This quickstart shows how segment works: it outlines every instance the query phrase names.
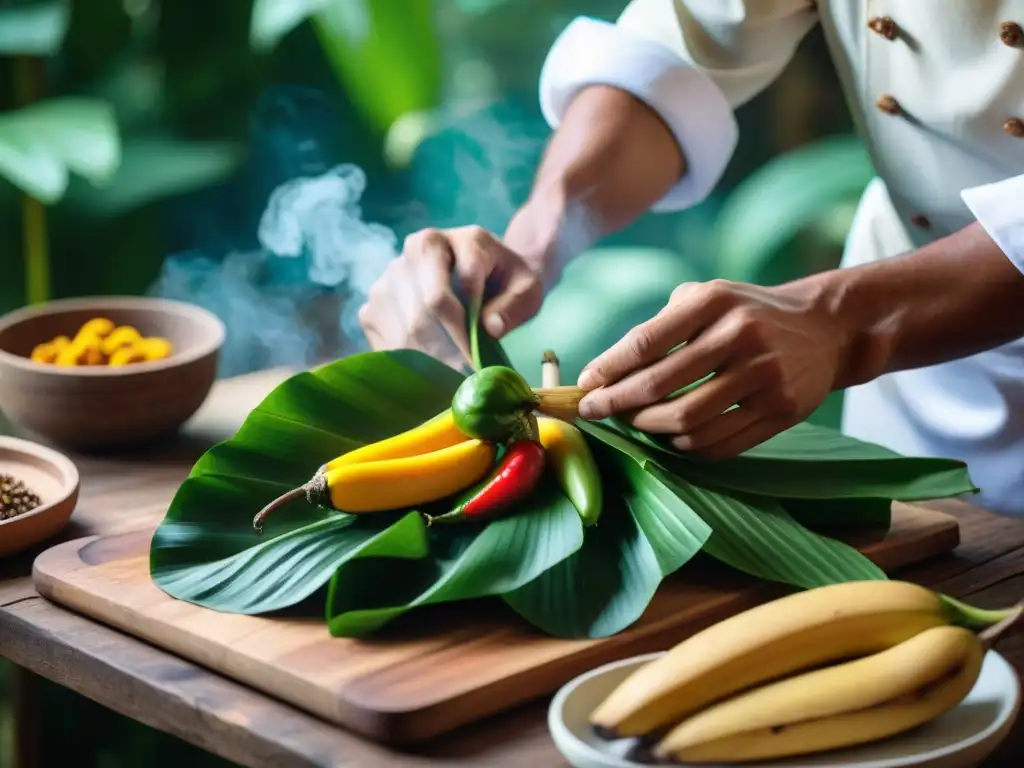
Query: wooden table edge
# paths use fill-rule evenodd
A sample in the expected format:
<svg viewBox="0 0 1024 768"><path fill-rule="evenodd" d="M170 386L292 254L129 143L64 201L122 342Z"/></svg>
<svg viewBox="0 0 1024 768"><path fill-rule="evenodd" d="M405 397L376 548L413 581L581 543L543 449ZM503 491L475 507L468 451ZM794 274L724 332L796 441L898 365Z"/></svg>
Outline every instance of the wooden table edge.
<svg viewBox="0 0 1024 768"><path fill-rule="evenodd" d="M461 761L448 761L396 752L313 717L296 708L112 628L64 608L37 594L0 606L0 656L123 715L170 734L234 762L254 768L316 768L377 765L416 766L463 765ZM100 653L116 644L116 656ZM249 717L257 712L262 718L254 723ZM154 670L162 670L163 679L154 676ZM260 722L274 727L258 728Z"/></svg>

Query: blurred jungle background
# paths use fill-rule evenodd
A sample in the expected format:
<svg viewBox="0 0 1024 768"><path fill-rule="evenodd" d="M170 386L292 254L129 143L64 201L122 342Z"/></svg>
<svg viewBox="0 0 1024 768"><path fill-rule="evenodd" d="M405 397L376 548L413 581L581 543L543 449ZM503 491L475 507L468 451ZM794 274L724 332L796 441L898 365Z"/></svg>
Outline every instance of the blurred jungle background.
<svg viewBox="0 0 1024 768"><path fill-rule="evenodd" d="M274 365L299 365L365 347L353 317L361 296L408 233L423 227L477 223L500 232L523 198L548 132L537 105L537 77L547 48L574 15L615 19L624 0L0 0L0 312L51 298L95 294L154 294L196 302L218 313L229 327L220 372L223 377ZM686 213L647 216L575 261L537 319L507 340L514 362L532 360L541 344L557 349L570 376L603 347L659 308L677 283L719 276L768 284L836 266L856 201L872 171L856 139L820 33L813 32L779 81L739 111L742 143L714 197ZM226 765L217 758L132 722L45 681L40 688L46 725L44 764L99 768ZM0 665L0 766L13 765L9 669ZM838 397L814 414L815 422L838 425Z"/></svg>

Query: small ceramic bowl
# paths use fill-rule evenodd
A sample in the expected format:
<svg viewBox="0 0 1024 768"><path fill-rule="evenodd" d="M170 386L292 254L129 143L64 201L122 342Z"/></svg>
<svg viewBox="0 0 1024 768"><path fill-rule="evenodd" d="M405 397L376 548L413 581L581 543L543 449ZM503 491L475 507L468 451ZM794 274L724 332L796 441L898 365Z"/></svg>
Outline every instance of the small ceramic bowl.
<svg viewBox="0 0 1024 768"><path fill-rule="evenodd" d="M97 297L59 300L20 309L0 317L0 409L12 423L51 442L81 450L136 444L164 437L176 431L204 402L216 377L217 357L225 337L225 327L213 313L186 303L146 297ZM133 325L142 335L166 337L173 343L173 352L168 358L120 366L58 366L29 359L34 346L60 335L72 337L87 320L104 316L118 325Z"/></svg>
<svg viewBox="0 0 1024 768"><path fill-rule="evenodd" d="M60 453L32 442L10 437L0 436L0 474L18 479L40 499L40 505L31 511L0 521L0 558L11 555L50 538L63 529L68 522L76 505L79 491L79 473L74 463Z"/></svg>

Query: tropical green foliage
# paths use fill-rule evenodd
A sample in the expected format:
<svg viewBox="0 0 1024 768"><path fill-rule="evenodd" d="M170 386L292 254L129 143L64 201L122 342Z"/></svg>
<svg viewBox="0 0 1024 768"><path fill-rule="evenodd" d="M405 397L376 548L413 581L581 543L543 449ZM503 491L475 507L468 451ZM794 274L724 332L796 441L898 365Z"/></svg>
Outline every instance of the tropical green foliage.
<svg viewBox="0 0 1024 768"><path fill-rule="evenodd" d="M13 70L16 86L15 91L23 108L0 113L0 176L42 202L49 204L60 200L68 186L69 172L76 172L97 186L108 181L118 166L120 149L119 135L112 108L103 100L80 97L67 97L36 103L40 74L32 58L52 56L59 52L68 32L71 16L71 0L48 0L43 2L0 8L0 56L18 58Z"/></svg>
<svg viewBox="0 0 1024 768"><path fill-rule="evenodd" d="M438 106L441 82L440 51L434 26L434 3L430 0L353 0L347 3L328 0L254 0L249 37L257 50L269 50L286 34L308 19L313 24L321 44L339 79L362 113L379 132L384 132L401 116Z"/></svg>
<svg viewBox="0 0 1024 768"><path fill-rule="evenodd" d="M110 105L98 100L67 97L30 105L20 109L0 114L0 174L28 194L45 203L53 203L61 198L68 186L70 172L74 171L98 186L107 182L116 170L120 159L120 145L117 127Z"/></svg>
<svg viewBox="0 0 1024 768"><path fill-rule="evenodd" d="M973 490L963 463L907 458L820 428L799 427L732 461L703 465L617 423L578 422L600 463L607 502L600 524L585 532L573 507L549 477L521 510L490 522L427 529L417 509L349 516L296 500L271 518L263 535L253 532L251 518L267 502L303 482L329 459L420 424L447 407L463 375L419 351L361 353L295 376L278 387L253 411L235 436L205 453L179 491L152 541L151 571L156 584L173 596L225 612L262 613L301 603L326 586L326 619L332 635L364 636L418 606L496 595L540 630L564 637L602 637L622 631L638 619L663 579L702 552L753 576L807 588L851 579L883 579L886 575L852 547L815 530L813 516L788 512L787 502L815 499L833 524L878 524L879 501L952 495ZM499 344L480 330L471 311L471 341L476 367L509 362Z"/></svg>

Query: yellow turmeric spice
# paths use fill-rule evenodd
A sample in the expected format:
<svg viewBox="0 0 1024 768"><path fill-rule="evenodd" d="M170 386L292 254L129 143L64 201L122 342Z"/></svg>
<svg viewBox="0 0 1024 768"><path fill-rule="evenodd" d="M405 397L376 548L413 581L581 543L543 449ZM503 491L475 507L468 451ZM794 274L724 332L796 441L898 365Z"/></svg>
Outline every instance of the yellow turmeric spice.
<svg viewBox="0 0 1024 768"><path fill-rule="evenodd" d="M110 356L108 360L108 365L114 367L118 367L132 363L143 362L147 360L144 350L139 347L138 344L131 344L115 350Z"/></svg>
<svg viewBox="0 0 1024 768"><path fill-rule="evenodd" d="M117 325L107 317L97 317L89 320L82 325L72 338L62 335L36 345L30 354L30 360L39 363L66 366L89 366L104 365L116 367L166 358L173 354L174 348L171 341L162 337L146 337L136 328L130 325Z"/></svg>
<svg viewBox="0 0 1024 768"><path fill-rule="evenodd" d="M83 336L80 334L58 353L55 363L60 366L103 365L104 359L100 346L102 341L99 337L87 335Z"/></svg>
<svg viewBox="0 0 1024 768"><path fill-rule="evenodd" d="M59 335L52 340L36 345L31 354L31 359L36 362L45 363L55 363L59 353L71 344L71 340L67 336Z"/></svg>
<svg viewBox="0 0 1024 768"><path fill-rule="evenodd" d="M102 350L105 355L110 356L117 350L130 345L142 338L138 330L132 326L119 326L114 329L103 339Z"/></svg>

